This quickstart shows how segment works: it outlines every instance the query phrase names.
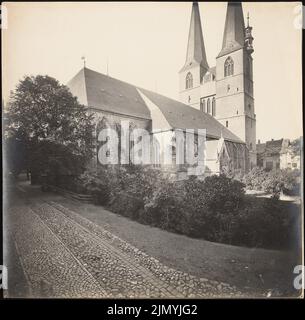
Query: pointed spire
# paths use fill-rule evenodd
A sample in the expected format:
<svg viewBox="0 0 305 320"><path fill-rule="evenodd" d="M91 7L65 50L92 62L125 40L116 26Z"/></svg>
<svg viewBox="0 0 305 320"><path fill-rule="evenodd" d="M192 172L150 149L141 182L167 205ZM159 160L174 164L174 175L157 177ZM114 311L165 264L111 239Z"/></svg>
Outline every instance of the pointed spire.
<svg viewBox="0 0 305 320"><path fill-rule="evenodd" d="M245 39L245 26L243 13L242 6L241 2L228 2L227 7L225 26L224 30L223 39L222 49L219 56L232 52L243 47Z"/></svg>
<svg viewBox="0 0 305 320"><path fill-rule="evenodd" d="M199 9L198 2L193 2L190 26L188 40L187 53L185 65L183 69L193 63L198 63L206 70L210 69L207 61L204 43Z"/></svg>

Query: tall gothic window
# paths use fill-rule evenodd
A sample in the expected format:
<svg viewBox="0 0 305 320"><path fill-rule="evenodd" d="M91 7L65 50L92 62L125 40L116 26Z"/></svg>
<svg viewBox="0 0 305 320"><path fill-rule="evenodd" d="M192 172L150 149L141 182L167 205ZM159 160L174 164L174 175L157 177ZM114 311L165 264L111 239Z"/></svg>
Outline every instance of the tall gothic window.
<svg viewBox="0 0 305 320"><path fill-rule="evenodd" d="M225 77L230 76L234 74L234 63L231 57L228 57L225 62L224 67L224 75Z"/></svg>
<svg viewBox="0 0 305 320"><path fill-rule="evenodd" d="M208 98L207 103L207 113L210 114L210 98Z"/></svg>
<svg viewBox="0 0 305 320"><path fill-rule="evenodd" d="M205 100L203 99L201 99L200 104L200 110L203 112L205 112Z"/></svg>
<svg viewBox="0 0 305 320"><path fill-rule="evenodd" d="M193 78L191 73L189 72L186 77L186 89L189 89L193 87Z"/></svg>
<svg viewBox="0 0 305 320"><path fill-rule="evenodd" d="M212 116L215 116L216 114L216 102L215 97L213 97L212 102Z"/></svg>

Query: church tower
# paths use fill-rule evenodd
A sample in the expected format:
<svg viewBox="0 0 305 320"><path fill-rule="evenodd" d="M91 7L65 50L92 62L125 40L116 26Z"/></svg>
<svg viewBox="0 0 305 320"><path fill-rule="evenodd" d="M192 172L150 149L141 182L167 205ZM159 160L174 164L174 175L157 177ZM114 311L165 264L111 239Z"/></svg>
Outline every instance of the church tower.
<svg viewBox="0 0 305 320"><path fill-rule="evenodd" d="M204 43L199 10L198 2L193 2L192 9L190 26L188 38L186 61L183 67L179 73L179 85L180 101L193 107L199 110L200 106L200 98L201 92L200 87L202 83L204 75L206 74L209 69L207 61Z"/></svg>
<svg viewBox="0 0 305 320"><path fill-rule="evenodd" d="M249 25L249 15L247 19L247 27L245 28L242 6L240 2L228 2L223 39L222 48L216 59L216 104L217 106L216 119L220 122L247 144L249 150L250 160L250 168L256 166L256 117L254 109L252 64L253 60L252 56L253 50L252 43L253 39L252 34L252 29Z"/></svg>

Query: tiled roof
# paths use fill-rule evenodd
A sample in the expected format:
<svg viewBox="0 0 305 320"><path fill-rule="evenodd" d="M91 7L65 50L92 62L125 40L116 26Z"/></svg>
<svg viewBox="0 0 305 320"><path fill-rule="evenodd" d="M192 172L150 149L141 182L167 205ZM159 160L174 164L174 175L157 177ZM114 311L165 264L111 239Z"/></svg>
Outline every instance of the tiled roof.
<svg viewBox="0 0 305 320"><path fill-rule="evenodd" d="M264 153L269 154L280 154L281 150L282 150L283 140L284 139L280 139L278 140L274 140L268 141L265 143L258 144L256 145L258 154Z"/></svg>
<svg viewBox="0 0 305 320"><path fill-rule="evenodd" d="M223 135L224 139L237 142L244 143L236 136L219 122L215 118L208 114L189 106L177 101L153 92L143 89L138 89L153 102L161 111L169 123L173 128L186 129L207 129L207 135L214 138L219 138Z"/></svg>
<svg viewBox="0 0 305 320"><path fill-rule="evenodd" d="M150 119L150 113L143 100L139 94L135 86L111 77L86 68L84 68L67 84L73 94L78 97L79 102L87 106L106 111L138 117L146 119Z"/></svg>
<svg viewBox="0 0 305 320"><path fill-rule="evenodd" d="M73 94L78 97L80 103L93 108L103 111L107 111L124 115L134 116L145 119L151 119L150 111L138 91L141 92L158 107L172 128L187 129L207 129L207 137L219 139L223 134L224 139L240 143L245 143L215 119L215 118L208 114L182 103L153 92L135 86L100 73L91 70L87 68L84 68L67 84Z"/></svg>
<svg viewBox="0 0 305 320"><path fill-rule="evenodd" d="M281 140L277 140L267 141L266 144L266 151L269 153L280 153L282 146L283 139L279 139Z"/></svg>

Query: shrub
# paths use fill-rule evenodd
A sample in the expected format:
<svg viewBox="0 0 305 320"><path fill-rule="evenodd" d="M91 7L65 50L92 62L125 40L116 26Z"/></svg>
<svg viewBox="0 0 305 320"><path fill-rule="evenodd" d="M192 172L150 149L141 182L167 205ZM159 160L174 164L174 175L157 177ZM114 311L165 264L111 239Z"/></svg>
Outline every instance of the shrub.
<svg viewBox="0 0 305 320"><path fill-rule="evenodd" d="M254 168L246 174L244 176L242 180L248 190L262 190L262 186L264 182L267 178L268 173L266 171L265 172L263 168L256 167Z"/></svg>
<svg viewBox="0 0 305 320"><path fill-rule="evenodd" d="M188 212L185 205L184 201L182 184L178 182L163 181L163 184L158 186L151 195L148 195L145 199L145 203L144 210L141 215L140 221L146 223L159 227L163 229L180 233L188 234L189 230L189 225Z"/></svg>
<svg viewBox="0 0 305 320"><path fill-rule="evenodd" d="M238 229L236 227L231 237L231 244L253 247L276 248L286 248L290 244L295 215L291 212L286 212L287 208L276 199L258 198L248 197L247 201L247 205L240 209L237 216Z"/></svg>
<svg viewBox="0 0 305 320"><path fill-rule="evenodd" d="M130 218L136 220L138 220L139 216L139 211L142 210L144 205L142 200L138 198L131 196L124 192L121 192L116 194L115 201L112 202L110 206L111 210L114 212Z"/></svg>
<svg viewBox="0 0 305 320"><path fill-rule="evenodd" d="M83 186L87 192L88 193L92 195L96 204L105 204L109 201L110 197L110 188L109 177L102 168L88 168L80 177L80 181L82 182Z"/></svg>
<svg viewBox="0 0 305 320"><path fill-rule="evenodd" d="M226 226L230 225L231 216L243 202L244 191L243 190L243 184L237 181L233 180L222 175L208 177L203 181L193 177L185 181L165 183L149 197L145 205L145 215L146 222L162 228L196 237L203 237L209 240L219 239L219 234L223 233L222 229Z"/></svg>
<svg viewBox="0 0 305 320"><path fill-rule="evenodd" d="M271 193L273 197L278 198L281 192L286 194L290 193L297 188L299 183L298 180L300 174L298 170L292 170L288 169L280 170L280 169L267 172L263 169L257 167L253 169L243 177L243 181L245 184L247 189L252 190L262 190L268 193Z"/></svg>
<svg viewBox="0 0 305 320"><path fill-rule="evenodd" d="M194 176L182 181L171 181L160 171L147 167L127 166L129 167L109 166L96 170L88 169L82 176L85 188L95 195L98 203L105 204L113 211L137 221L170 231L204 239L211 241L253 247L281 248L287 243L292 226L291 218L280 205L278 200L247 197L244 193L244 184L236 180L229 178L224 175L206 177L203 181ZM259 179L264 178L264 184L268 181L265 177L265 173L260 170L252 171L253 177L255 172L259 173ZM290 177L284 176L284 186L289 187ZM248 177L245 182L254 186L258 179L252 184L253 180ZM268 183L273 184L272 179Z"/></svg>
<svg viewBox="0 0 305 320"><path fill-rule="evenodd" d="M298 183L297 181L298 173L299 172L288 169L284 169L286 170L274 170L269 172L267 178L263 183L262 187L266 192L270 192L271 194L275 196L279 196L281 192L286 193L293 190L296 186Z"/></svg>

